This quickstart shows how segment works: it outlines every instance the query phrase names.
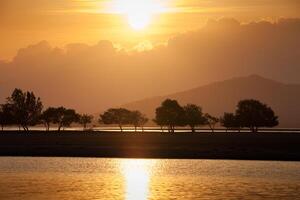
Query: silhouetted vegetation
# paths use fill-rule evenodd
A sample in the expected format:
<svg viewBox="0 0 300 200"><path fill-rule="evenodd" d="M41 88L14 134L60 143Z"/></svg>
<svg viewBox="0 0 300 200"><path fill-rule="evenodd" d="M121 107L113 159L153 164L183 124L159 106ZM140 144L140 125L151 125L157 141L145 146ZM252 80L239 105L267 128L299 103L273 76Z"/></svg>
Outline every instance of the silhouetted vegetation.
<svg viewBox="0 0 300 200"><path fill-rule="evenodd" d="M84 114L79 116L81 117L80 118L79 123L84 126L83 127L85 130L87 128L87 124L88 124L92 123L93 117L92 115Z"/></svg>
<svg viewBox="0 0 300 200"><path fill-rule="evenodd" d="M195 127L207 124L207 120L205 116L204 116L202 112L202 108L196 105L192 104L189 104L183 107L184 111L185 124L189 126L190 126L192 133L196 132L195 131Z"/></svg>
<svg viewBox="0 0 300 200"><path fill-rule="evenodd" d="M135 131L137 131L137 127L142 127L142 130L144 130L143 128L144 126L148 121L147 117L140 112L138 111L131 111L124 108L110 108L112 109L108 109L107 111L100 115L99 122L100 123L102 123L110 125L117 124L122 132L123 132L123 126L126 125L133 125L135 129Z"/></svg>
<svg viewBox="0 0 300 200"><path fill-rule="evenodd" d="M47 108L43 113L42 113L40 118L41 122L45 125L47 131L49 131L50 127L51 122L52 123L55 123L57 118L57 109L52 107Z"/></svg>
<svg viewBox="0 0 300 200"><path fill-rule="evenodd" d="M215 127L216 125L219 121L220 120L216 117L212 116L211 115L207 113L206 115L205 113L206 123L208 125L212 132L214 132Z"/></svg>
<svg viewBox="0 0 300 200"><path fill-rule="evenodd" d="M49 130L50 126L50 124L57 124L58 128L58 131L65 127L69 127L72 123L76 123L79 122L80 118L80 115L76 113L77 112L73 109L69 109L62 107L53 108L55 107L49 107L49 108L45 110L42 114L40 119L44 124L45 125L47 130Z"/></svg>
<svg viewBox="0 0 300 200"><path fill-rule="evenodd" d="M0 111L0 118L1 130L3 130L4 126L12 125L14 122L14 120L12 110L10 105L8 104L3 104L2 106L1 104Z"/></svg>
<svg viewBox="0 0 300 200"><path fill-rule="evenodd" d="M268 106L256 100L251 99L249 100L243 100L239 102L237 108L236 112L236 116L239 121L241 127L248 127L253 132L257 132L259 127L274 127L278 125L279 124L278 119L273 110Z"/></svg>
<svg viewBox="0 0 300 200"><path fill-rule="evenodd" d="M168 131L174 133L175 131L175 126L183 126L185 123L184 114L184 110L179 104L176 100L175 100L168 99L163 102L162 102L161 106L156 109L156 114L155 121L159 124L163 126L167 126L168 127Z"/></svg>
<svg viewBox="0 0 300 200"><path fill-rule="evenodd" d="M123 108L119 108L115 109L116 108L110 108L112 109L108 109L107 111L100 115L99 122L100 123L108 124L109 125L113 124L117 124L122 132L123 132L123 126L126 125L130 124L131 122L130 117L131 119L131 112L128 110Z"/></svg>
<svg viewBox="0 0 300 200"><path fill-rule="evenodd" d="M207 113L203 114L201 107L193 104L188 104L182 107L176 100L166 99L156 110L156 115L153 121L160 126L163 132L163 127L167 127L169 132L174 133L176 126L189 126L194 134L196 126L202 126L207 125L213 133L218 122L227 129L238 130L247 127L253 132L257 132L260 127L273 127L279 124L278 119L271 107L256 100L243 100L238 103L235 113L225 113L220 119ZM73 109L69 109L62 107L50 107L42 112L43 106L40 98L36 97L33 92L24 92L19 89L15 89L10 97L8 97L6 102L0 106L0 119L1 131L4 126L17 125L27 131L29 126L33 126L41 123L45 125L47 131L49 131L51 123L57 125L59 132L63 127L68 127L73 123L80 123L85 130L88 124L92 122L94 116L86 114L80 115ZM123 125L133 125L135 133L140 126L144 132L144 125L148 122L148 118L139 111L131 111L124 108L112 108L100 115L99 123L113 125L117 124L123 133Z"/></svg>
<svg viewBox="0 0 300 200"><path fill-rule="evenodd" d="M241 127L245 127L249 128L253 133L257 132L259 127L274 127L278 125L279 124L278 119L273 110L268 106L256 100L251 99L249 100L243 100L238 103L237 108L235 114L231 113L224 113L224 115L221 119L221 125L227 128L228 129L240 129Z"/></svg>
<svg viewBox="0 0 300 200"><path fill-rule="evenodd" d="M202 111L201 107L198 106L193 104L189 104L183 107L181 107L177 101L168 99L163 102L161 106L156 109L156 116L154 120L153 121L162 127L167 126L168 127L168 131L174 133L175 129L175 126L190 126L192 132L194 133L195 131L195 127L198 126L208 125L212 131L213 132L216 125L219 121L219 119L210 115L211 114L203 114Z"/></svg>
<svg viewBox="0 0 300 200"><path fill-rule="evenodd" d="M39 123L39 120L43 107L41 100L35 96L33 92L23 92L23 91L19 89L15 89L10 97L8 97L6 103L1 106L2 120L2 126L5 125L11 125L15 124L22 127L25 131L28 131L28 126L33 126Z"/></svg>
<svg viewBox="0 0 300 200"><path fill-rule="evenodd" d="M226 129L226 133L228 129L234 130L238 130L240 131L241 126L239 120L235 115L236 114L230 113L224 113L224 114L220 119L221 126L225 127Z"/></svg>
<svg viewBox="0 0 300 200"><path fill-rule="evenodd" d="M134 126L135 132L137 131L137 127L141 127L143 132L144 132L144 125L148 122L148 118L139 111L132 111L131 113L130 120L132 125Z"/></svg>

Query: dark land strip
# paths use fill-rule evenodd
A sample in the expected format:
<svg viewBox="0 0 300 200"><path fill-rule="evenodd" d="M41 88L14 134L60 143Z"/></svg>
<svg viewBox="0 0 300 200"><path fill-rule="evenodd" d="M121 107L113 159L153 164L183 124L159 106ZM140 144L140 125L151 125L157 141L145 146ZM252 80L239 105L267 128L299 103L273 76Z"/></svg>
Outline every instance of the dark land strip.
<svg viewBox="0 0 300 200"><path fill-rule="evenodd" d="M178 133L174 134L166 133L122 133L116 132L112 133L102 132L62 131L61 132L53 131L49 132L39 131L22 132L14 131L5 131L0 133L0 156L26 156L57 157L97 157L120 158L155 158L198 159L225 159L248 160L269 160L292 161L300 161L300 134L287 132L283 133L204 133Z"/></svg>

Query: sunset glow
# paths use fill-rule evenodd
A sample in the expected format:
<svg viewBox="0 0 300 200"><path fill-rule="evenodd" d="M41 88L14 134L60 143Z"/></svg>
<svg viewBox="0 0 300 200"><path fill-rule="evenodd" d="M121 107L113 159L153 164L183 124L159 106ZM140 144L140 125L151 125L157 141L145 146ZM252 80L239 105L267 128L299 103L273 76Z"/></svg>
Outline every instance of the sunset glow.
<svg viewBox="0 0 300 200"><path fill-rule="evenodd" d="M116 0L113 5L113 8L115 12L122 14L127 18L128 22L129 25L135 30L141 30L146 28L152 21L154 15L160 13L164 12L165 9L161 3L157 1L153 0L130 0L128 1Z"/></svg>

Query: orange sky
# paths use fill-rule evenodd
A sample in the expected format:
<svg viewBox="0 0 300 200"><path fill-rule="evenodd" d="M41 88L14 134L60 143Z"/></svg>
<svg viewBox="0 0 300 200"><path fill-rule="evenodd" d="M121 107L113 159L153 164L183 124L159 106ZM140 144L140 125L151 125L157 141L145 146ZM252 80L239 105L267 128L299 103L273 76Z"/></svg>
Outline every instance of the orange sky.
<svg viewBox="0 0 300 200"><path fill-rule="evenodd" d="M300 2L297 0L163 0L126 0L47 0L0 0L0 59L12 59L16 54L19 48L25 47L43 40L47 40L52 46L62 47L67 44L72 43L78 43L95 44L102 40L111 40L116 47L122 47L128 49L147 49L153 46L161 43L165 43L172 37L179 33L198 29L206 23L207 19L227 17L234 18L242 22L246 22L264 20L276 20L281 17L288 18L295 18L300 17ZM152 7L150 21L148 25L140 30L135 30L128 22L126 15L128 10L139 13L136 9L143 9L143 3L138 6L134 6L138 2L144 2L146 8Z"/></svg>

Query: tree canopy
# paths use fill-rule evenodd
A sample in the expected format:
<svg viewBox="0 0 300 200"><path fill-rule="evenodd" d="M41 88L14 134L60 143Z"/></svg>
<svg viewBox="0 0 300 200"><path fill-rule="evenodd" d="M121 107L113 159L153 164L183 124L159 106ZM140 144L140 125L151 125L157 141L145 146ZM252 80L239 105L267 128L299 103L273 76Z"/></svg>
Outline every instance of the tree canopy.
<svg viewBox="0 0 300 200"><path fill-rule="evenodd" d="M84 129L86 129L87 125L88 124L92 123L92 121L94 117L92 115L84 114L79 116L81 117L80 118L79 123L82 124Z"/></svg>
<svg viewBox="0 0 300 200"><path fill-rule="evenodd" d="M233 113L224 113L224 114L220 119L220 121L221 125L227 129L240 129L241 126L240 121L237 116Z"/></svg>
<svg viewBox="0 0 300 200"><path fill-rule="evenodd" d="M131 111L131 113L130 120L132 125L134 126L135 130L136 131L137 131L137 127L140 127L138 126L142 127L143 132L145 130L143 129L144 125L148 122L148 118L143 114L139 111Z"/></svg>
<svg viewBox="0 0 300 200"><path fill-rule="evenodd" d="M48 131L51 123L59 125L58 126L58 131L59 131L64 127L68 127L73 123L79 122L80 116L74 109L69 109L62 107L56 107L58 108L52 107L50 107L44 111L41 116L41 120L45 125Z"/></svg>
<svg viewBox="0 0 300 200"><path fill-rule="evenodd" d="M273 127L278 125L279 124L278 119L271 107L270 107L265 104L264 104L257 100L250 99L248 100L243 100L239 102L237 108L236 112L236 116L239 120L242 127L248 127L253 132L257 132L259 127Z"/></svg>
<svg viewBox="0 0 300 200"><path fill-rule="evenodd" d="M168 126L169 131L174 133L175 131L175 126L182 126L185 124L184 115L184 110L179 104L176 100L175 100L168 99L163 102L162 102L161 106L156 109L156 114L155 121L159 124L163 126Z"/></svg>
<svg viewBox="0 0 300 200"><path fill-rule="evenodd" d="M15 89L10 97L8 97L6 103L1 106L2 107L1 111L4 116L3 117L4 124L16 124L20 126L22 126L25 131L28 131L28 126L33 126L39 123L39 120L43 106L41 101L39 97L37 98L34 94L33 92L24 92L20 89Z"/></svg>
<svg viewBox="0 0 300 200"><path fill-rule="evenodd" d="M112 109L108 109L107 111L100 115L99 123L110 124L117 124L120 128L121 131L123 131L123 125L127 125L131 123L131 118L132 116L131 111L128 110L124 108L110 108Z"/></svg>
<svg viewBox="0 0 300 200"><path fill-rule="evenodd" d="M207 113L205 115L206 120L206 124L209 126L212 131L213 133L216 125L219 121L219 120L218 118L211 115Z"/></svg>
<svg viewBox="0 0 300 200"><path fill-rule="evenodd" d="M183 107L184 111L185 124L190 126L193 133L195 132L195 127L198 126L204 125L207 123L207 119L205 117L202 112L202 108L196 105L192 104L189 104Z"/></svg>

